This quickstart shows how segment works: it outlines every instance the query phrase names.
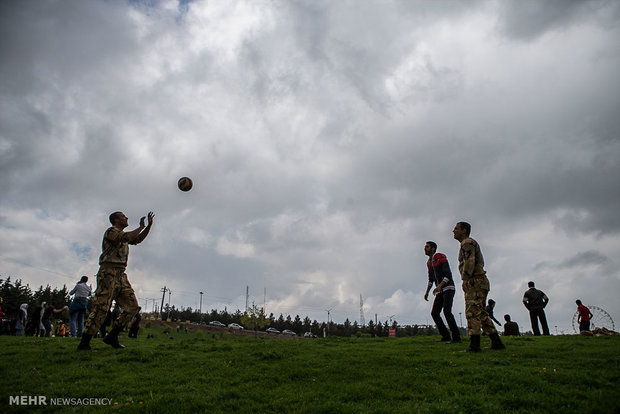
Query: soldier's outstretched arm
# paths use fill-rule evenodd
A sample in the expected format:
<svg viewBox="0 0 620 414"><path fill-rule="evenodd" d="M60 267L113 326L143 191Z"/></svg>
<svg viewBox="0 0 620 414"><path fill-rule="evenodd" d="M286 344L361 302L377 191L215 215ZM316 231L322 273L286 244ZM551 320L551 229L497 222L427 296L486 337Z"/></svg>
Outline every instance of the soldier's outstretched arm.
<svg viewBox="0 0 620 414"><path fill-rule="evenodd" d="M140 243L146 238L149 233L153 223L154 219L154 213L149 211L148 216L148 224L144 227L144 221L145 217L142 217L140 223L140 227L135 230L140 230L136 236L130 241L128 237L129 244L135 245Z"/></svg>
<svg viewBox="0 0 620 414"><path fill-rule="evenodd" d="M129 232L125 233L127 240L130 244L135 244L134 240L135 241L145 227L144 223L145 217L140 218L140 226L137 228Z"/></svg>

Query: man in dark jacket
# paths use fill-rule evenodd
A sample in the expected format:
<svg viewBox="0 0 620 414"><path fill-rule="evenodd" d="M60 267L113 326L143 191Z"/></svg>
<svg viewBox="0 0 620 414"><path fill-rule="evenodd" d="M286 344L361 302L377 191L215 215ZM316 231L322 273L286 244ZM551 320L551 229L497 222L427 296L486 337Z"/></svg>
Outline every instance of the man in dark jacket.
<svg viewBox="0 0 620 414"><path fill-rule="evenodd" d="M517 323L513 321L511 321L511 319L510 315L506 314L504 318L506 322L504 325L504 331L503 335L506 336L520 336L519 328Z"/></svg>
<svg viewBox="0 0 620 414"><path fill-rule="evenodd" d="M530 314L532 329L535 336L541 336L538 324L539 319L543 331L543 335L550 335L545 313L544 309L549 301L548 297L540 290L536 289L533 280L528 283L529 289L524 293L523 302Z"/></svg>

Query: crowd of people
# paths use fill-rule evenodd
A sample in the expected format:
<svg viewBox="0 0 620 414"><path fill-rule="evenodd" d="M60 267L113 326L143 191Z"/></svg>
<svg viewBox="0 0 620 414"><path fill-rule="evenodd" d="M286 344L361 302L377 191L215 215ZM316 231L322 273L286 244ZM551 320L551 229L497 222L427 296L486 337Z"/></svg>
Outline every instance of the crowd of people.
<svg viewBox="0 0 620 414"><path fill-rule="evenodd" d="M90 287L86 287L90 290L87 296L79 296L84 291L70 292L74 296L69 306L58 306L44 302L33 310L29 310L28 304L21 304L15 316L10 319L5 319L2 310L2 300L0 296L0 318L3 322L1 333L14 336L63 337L82 337L85 320L85 316L88 311L88 304L91 297ZM105 338L108 328L112 327L119 314L118 306L114 306L108 313L100 328L98 335ZM141 319L140 308L138 308L138 312L134 315L130 324L128 337L137 338ZM75 287L78 288L86 282L88 278L84 275Z"/></svg>

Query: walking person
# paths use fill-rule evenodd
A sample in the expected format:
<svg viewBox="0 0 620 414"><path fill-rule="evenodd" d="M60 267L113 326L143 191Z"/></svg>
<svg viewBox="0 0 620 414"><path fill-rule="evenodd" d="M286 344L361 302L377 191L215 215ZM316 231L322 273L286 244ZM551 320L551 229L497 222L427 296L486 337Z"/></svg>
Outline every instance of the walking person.
<svg viewBox="0 0 620 414"><path fill-rule="evenodd" d="M496 303L493 299L489 299L488 302L488 304L485 309L487 312L491 320L498 324L496 325L502 326L502 325L494 316L494 308Z"/></svg>
<svg viewBox="0 0 620 414"><path fill-rule="evenodd" d="M80 280L76 285L69 293L71 295L75 295L69 308L70 320L70 329L71 337L81 337L84 324L84 318L88 305L88 300L92 293L92 288L87 285L88 280L88 276L82 276Z"/></svg>
<svg viewBox="0 0 620 414"><path fill-rule="evenodd" d="M28 312L27 313L28 305L28 304L23 303L25 304L21 304L21 305L15 320L15 335L17 336L21 336L23 335L26 324Z"/></svg>
<svg viewBox="0 0 620 414"><path fill-rule="evenodd" d="M129 232L123 232L128 225L128 218L121 211L110 214L109 220L112 225L104 234L102 244L102 253L99 259L100 267L97 276L97 286L91 306L92 310L85 325L81 341L77 350L90 350L90 340L94 336L105 319L113 300L122 309L117 321L114 321L111 331L103 338L103 342L115 348L125 348L118 342L118 335L129 323L139 308L137 299L125 272L128 262L129 244L136 245L142 242L148 235L152 226L154 216L153 212L148 212L148 223L145 227L145 217L141 217L139 227Z"/></svg>
<svg viewBox="0 0 620 414"><path fill-rule="evenodd" d="M452 307L455 294L455 286L447 258L444 254L437 252L437 244L432 241L427 241L424 247L424 252L429 258L427 262L428 276L428 283L424 298L427 302L430 289L435 285L433 292L435 296L431 312L431 315L442 337L441 340L447 343L461 343L460 332L452 312ZM441 317L442 310L450 331L446 327ZM451 331L452 337L450 335Z"/></svg>
<svg viewBox="0 0 620 414"><path fill-rule="evenodd" d="M108 311L104 320L99 329L99 334L103 339L107 335L107 331L108 327L112 329L114 322L118 317L120 313L119 308L115 303L111 310Z"/></svg>
<svg viewBox="0 0 620 414"><path fill-rule="evenodd" d="M593 316L592 312L587 307L582 304L581 300L576 300L578 315L578 320L580 333L586 331L590 331L590 322Z"/></svg>
<svg viewBox="0 0 620 414"><path fill-rule="evenodd" d="M128 337L133 338L137 338L137 336L141 319L141 307L138 307L138 311L133 318L131 322L129 330Z"/></svg>
<svg viewBox="0 0 620 414"><path fill-rule="evenodd" d="M480 341L481 330L488 335L491 340L491 349L500 350L505 348L494 325L485 309L485 305L490 286L484 267L484 259L479 244L470 236L471 226L468 222L458 222L453 231L454 238L461 243L458 257L460 274L463 281L462 287L464 292L466 317L470 339L470 345L464 352L481 352Z"/></svg>
<svg viewBox="0 0 620 414"><path fill-rule="evenodd" d="M529 289L524 293L523 300L524 306L528 309L529 313L533 332L536 337L541 335L538 323L539 320L544 335L548 336L550 334L544 309L548 305L549 299L544 292L535 288L535 283L531 280L528 284Z"/></svg>
<svg viewBox="0 0 620 414"><path fill-rule="evenodd" d="M51 337L53 328L50 319L53 315L55 319L56 315L70 309L66 305L61 307L53 304L48 304L44 301L42 308L41 324L43 328L44 334L41 336Z"/></svg>

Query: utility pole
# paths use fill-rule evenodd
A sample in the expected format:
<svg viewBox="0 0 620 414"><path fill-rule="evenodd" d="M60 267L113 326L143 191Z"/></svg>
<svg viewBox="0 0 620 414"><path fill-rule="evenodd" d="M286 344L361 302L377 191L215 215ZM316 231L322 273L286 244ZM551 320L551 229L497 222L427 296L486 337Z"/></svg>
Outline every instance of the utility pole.
<svg viewBox="0 0 620 414"><path fill-rule="evenodd" d="M246 300L245 309L246 313L248 311L249 301L249 286L246 285Z"/></svg>
<svg viewBox="0 0 620 414"><path fill-rule="evenodd" d="M167 316L167 320L170 316L171 308L172 305L171 304L171 291L172 290L168 289L169 299L168 306L169 304L169 311Z"/></svg>
<svg viewBox="0 0 620 414"><path fill-rule="evenodd" d="M360 294L360 323L361 327L364 327L365 325L365 320L363 310L363 301L362 294Z"/></svg>
<svg viewBox="0 0 620 414"><path fill-rule="evenodd" d="M327 325L327 334L329 337L329 331L330 317L330 313L333 308L333 307L327 310L326 311L328 316Z"/></svg>
<svg viewBox="0 0 620 414"><path fill-rule="evenodd" d="M199 312L201 316L202 314L202 300L203 292L201 291L199 292L200 296L200 303Z"/></svg>
<svg viewBox="0 0 620 414"><path fill-rule="evenodd" d="M163 314L162 316L164 302L165 298L165 294L167 290L166 286L165 286L160 290L163 292L162 297L162 299L159 314L160 319L163 319Z"/></svg>
<svg viewBox="0 0 620 414"><path fill-rule="evenodd" d="M459 312L460 323L460 327L463 327L462 318L462 312Z"/></svg>

